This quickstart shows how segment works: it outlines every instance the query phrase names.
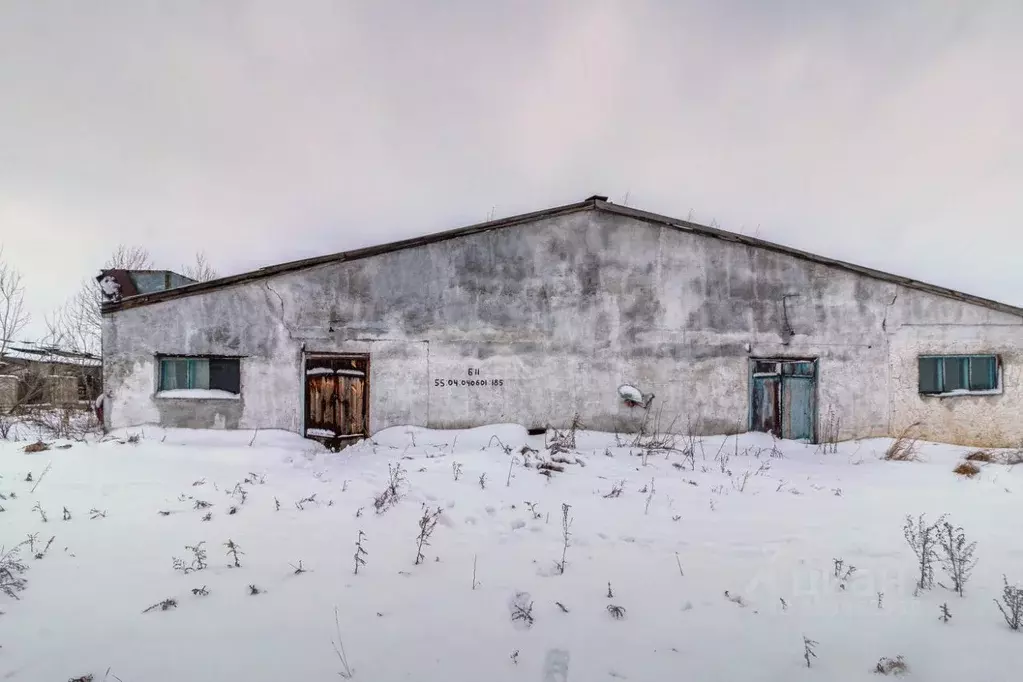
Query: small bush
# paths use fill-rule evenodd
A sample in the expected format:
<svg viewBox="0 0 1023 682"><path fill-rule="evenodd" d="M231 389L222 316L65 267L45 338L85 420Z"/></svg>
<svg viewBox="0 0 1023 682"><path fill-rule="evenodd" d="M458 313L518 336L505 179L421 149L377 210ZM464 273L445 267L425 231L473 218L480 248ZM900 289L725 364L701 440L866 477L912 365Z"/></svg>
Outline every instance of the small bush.
<svg viewBox="0 0 1023 682"><path fill-rule="evenodd" d="M885 657L880 659L875 667L874 672L878 674L899 676L908 672L908 667L901 655L893 659Z"/></svg>
<svg viewBox="0 0 1023 682"><path fill-rule="evenodd" d="M980 473L980 468L971 461L964 461L957 466L953 471L955 474L966 477L973 477Z"/></svg>
<svg viewBox="0 0 1023 682"><path fill-rule="evenodd" d="M966 461L973 462L977 462L990 463L995 461L995 457L991 452L983 450L978 450L968 454L965 458Z"/></svg>
<svg viewBox="0 0 1023 682"><path fill-rule="evenodd" d="M916 461L919 459L917 451L917 446L918 438L910 434L920 423L913 423L904 429L885 452L884 459L888 461Z"/></svg>
<svg viewBox="0 0 1023 682"><path fill-rule="evenodd" d="M1003 583L1004 587L1003 591L1002 602L999 602L996 598L995 602L1002 614L1008 626L1015 631L1019 631L1023 622L1023 588L1009 584L1006 577L1003 574Z"/></svg>

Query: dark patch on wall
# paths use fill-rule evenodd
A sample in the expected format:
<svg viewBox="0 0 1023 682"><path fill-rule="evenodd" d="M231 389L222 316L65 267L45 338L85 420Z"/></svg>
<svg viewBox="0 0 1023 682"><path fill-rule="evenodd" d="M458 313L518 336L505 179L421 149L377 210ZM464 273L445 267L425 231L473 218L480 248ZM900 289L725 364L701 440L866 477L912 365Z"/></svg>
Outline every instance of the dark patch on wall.
<svg viewBox="0 0 1023 682"><path fill-rule="evenodd" d="M601 264L600 259L596 253L588 253L584 256L582 265L577 272L579 281L581 301L584 305L591 304L593 298L597 296L600 290L600 274Z"/></svg>
<svg viewBox="0 0 1023 682"><path fill-rule="evenodd" d="M233 351L240 349L240 338L233 332L229 322L211 328L202 329L206 348L215 351L222 349Z"/></svg>

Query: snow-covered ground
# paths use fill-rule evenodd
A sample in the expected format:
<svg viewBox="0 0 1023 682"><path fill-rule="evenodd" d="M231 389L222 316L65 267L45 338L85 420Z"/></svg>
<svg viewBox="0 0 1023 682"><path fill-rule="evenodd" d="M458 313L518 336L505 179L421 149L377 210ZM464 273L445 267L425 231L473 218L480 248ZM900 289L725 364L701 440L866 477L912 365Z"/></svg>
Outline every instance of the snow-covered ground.
<svg viewBox="0 0 1023 682"><path fill-rule="evenodd" d="M1010 631L995 605L1006 572L1010 582L1023 580L1023 468L986 463L972 480L951 473L966 449L923 443L919 462L882 462L887 440L845 443L833 454L757 434L703 439L692 469L678 453L643 457L608 434L578 433L578 463L548 477L522 465L524 444L543 452L544 439L511 425L456 432L395 428L335 455L291 434L144 430L137 443L110 441L24 454L25 441L0 443L0 543L8 548L34 535L33 548L23 547L27 584L18 601L0 596L0 679L39 682L84 676L128 682L332 680L344 671L332 644L340 636L354 680L536 681L575 680L869 680L880 657L904 656L911 680L1015 680L1023 666L1023 631ZM902 532L907 514L935 519L944 512L977 543L978 564L963 599L939 585L914 597L918 569ZM373 499L387 487L389 468L401 465L407 478L394 505L378 514ZM174 568L173 558L193 561L187 546L205 542L208 568L186 574ZM418 566L416 540L424 510L442 512ZM570 534L563 574L562 504L569 504ZM355 542L364 531L365 565L354 575ZM532 624L513 618L514 604L531 605ZM804 636L817 642L809 670L804 660ZM856 568L848 578L835 578L835 559ZM239 568L226 553L229 540L239 548ZM175 608L142 611L166 599L177 600ZM944 602L953 616L947 624L938 619ZM620 620L609 614L609 605L622 607Z"/></svg>

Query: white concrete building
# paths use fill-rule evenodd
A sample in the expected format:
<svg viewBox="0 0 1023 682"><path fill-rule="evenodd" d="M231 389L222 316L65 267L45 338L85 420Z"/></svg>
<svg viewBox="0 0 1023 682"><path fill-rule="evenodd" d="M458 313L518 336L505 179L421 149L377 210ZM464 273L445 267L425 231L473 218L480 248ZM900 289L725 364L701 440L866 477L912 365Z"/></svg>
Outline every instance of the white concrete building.
<svg viewBox="0 0 1023 682"><path fill-rule="evenodd" d="M653 411L703 434L767 429L783 437L818 440L827 428L837 428L841 438L894 435L914 423L924 438L985 446L1015 446L1023 442L1021 387L1023 309L732 233L608 203L602 196L582 202L405 241L283 264L207 282L120 297L114 291L103 310L105 417L111 428L152 423L172 426L285 429L342 442L403 423L443 429L510 421L534 428L566 425L576 413L589 429L633 431ZM623 384L654 396L647 408L623 397ZM106 281L127 281L124 273L105 273Z"/></svg>

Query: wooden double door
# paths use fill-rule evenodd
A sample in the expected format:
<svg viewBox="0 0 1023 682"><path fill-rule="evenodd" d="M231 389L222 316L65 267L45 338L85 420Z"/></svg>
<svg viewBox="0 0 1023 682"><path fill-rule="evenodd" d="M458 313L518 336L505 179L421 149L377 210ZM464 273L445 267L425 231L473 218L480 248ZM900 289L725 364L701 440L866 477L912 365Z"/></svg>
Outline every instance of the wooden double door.
<svg viewBox="0 0 1023 682"><path fill-rule="evenodd" d="M365 355L309 355L305 361L305 435L322 441L332 447L340 447L350 442L369 436L369 357Z"/></svg>

